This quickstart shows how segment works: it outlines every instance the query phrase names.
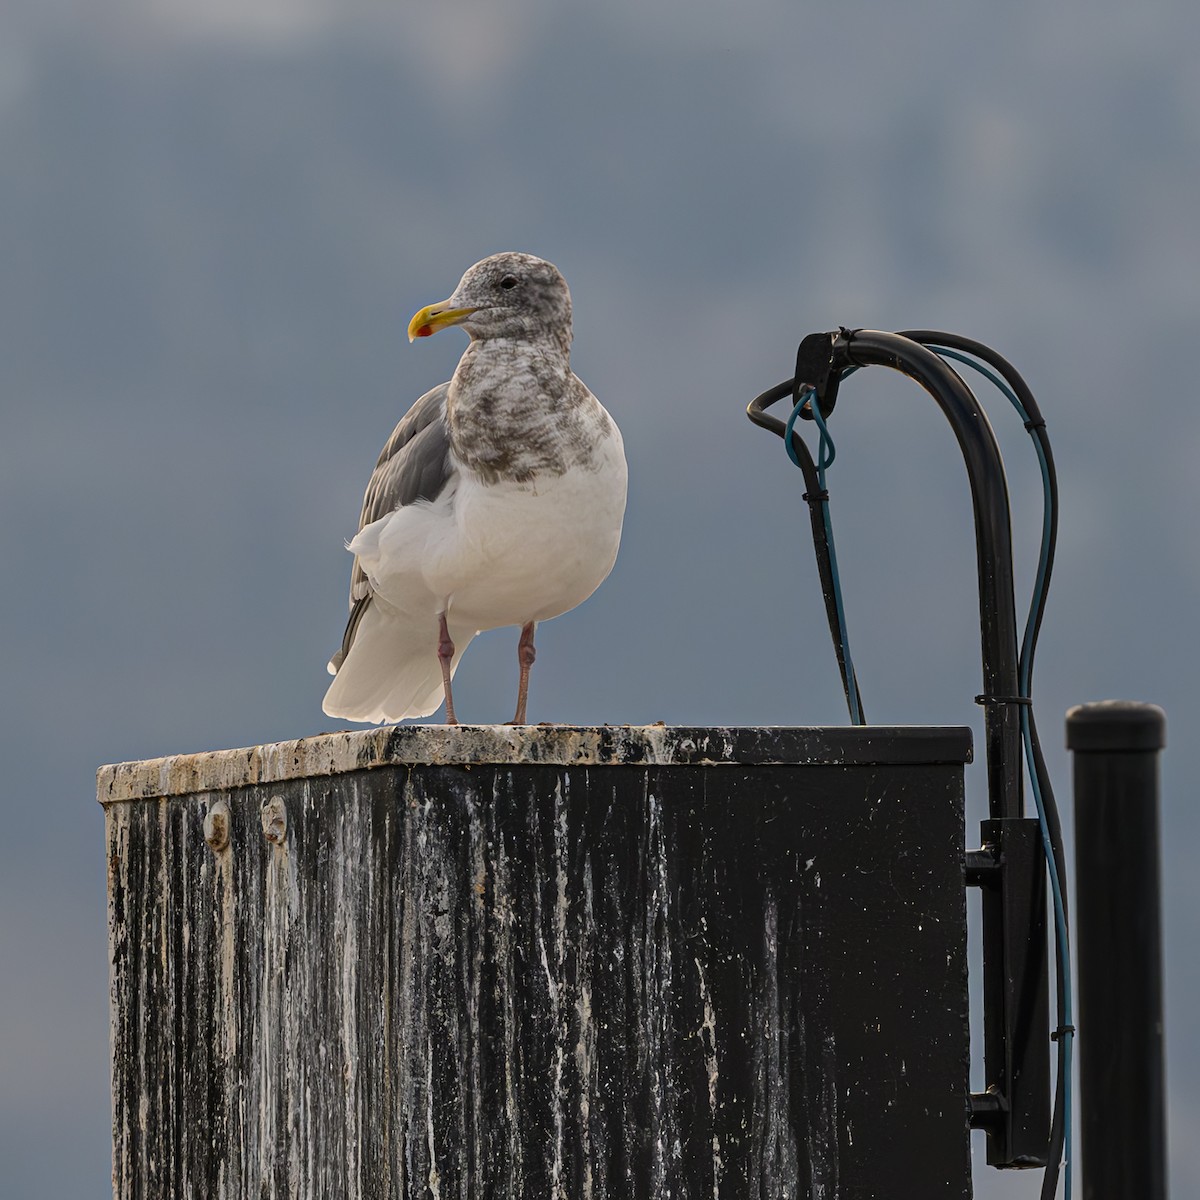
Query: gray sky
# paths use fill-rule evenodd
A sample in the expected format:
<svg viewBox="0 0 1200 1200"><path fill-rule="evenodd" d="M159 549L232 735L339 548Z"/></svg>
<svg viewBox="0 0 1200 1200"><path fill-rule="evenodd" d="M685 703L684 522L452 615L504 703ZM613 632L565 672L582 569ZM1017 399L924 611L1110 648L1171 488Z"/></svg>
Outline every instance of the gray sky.
<svg viewBox="0 0 1200 1200"><path fill-rule="evenodd" d="M576 314L575 367L623 426L632 473L625 541L614 575L589 603L541 630L530 718L577 722L838 724L844 721L795 470L742 412L753 394L789 375L799 337L832 326L945 327L992 343L1026 374L1051 425L1063 488L1060 554L1034 691L1061 804L1071 807L1060 717L1071 703L1113 696L1158 701L1169 713L1164 812L1172 1183L1179 1196L1200 1192L1200 1044L1188 1020L1200 1004L1200 883L1188 860L1200 828L1182 759L1200 713L1194 685L1200 561L1195 533L1200 425L1189 354L1200 323L1200 9L1168 3L848 4L805 12L779 1L442 2L419 11L369 0L10 0L0 21L0 477L6 677L0 890L0 1146L8 1196L98 1198L108 1193L107 999L102 824L91 777L97 763L303 736L323 729L324 662L341 635L349 559L344 550L377 449L407 404L450 373L463 345L455 332L408 347L403 328L414 309L447 295L467 265L496 249L524 249L555 260L572 284ZM872 720L975 724L979 679L971 511L951 433L929 398L878 370L847 382L833 424L840 452L830 480L854 648ZM512 633L474 643L455 686L465 720L506 719L516 681ZM1039 484L1024 434L1001 400L986 396L1010 467L1023 606L1038 535ZM1037 1178L978 1170L981 1198L1033 1196ZM982 814L980 766L973 768L971 829Z"/></svg>

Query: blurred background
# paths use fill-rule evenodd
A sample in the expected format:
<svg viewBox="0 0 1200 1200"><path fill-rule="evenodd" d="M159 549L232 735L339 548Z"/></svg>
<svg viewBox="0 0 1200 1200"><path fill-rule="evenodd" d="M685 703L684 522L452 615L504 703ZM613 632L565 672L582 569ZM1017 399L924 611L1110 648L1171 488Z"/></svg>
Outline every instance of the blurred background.
<svg viewBox="0 0 1200 1200"><path fill-rule="evenodd" d="M1063 490L1059 558L1034 682L1037 711L1068 823L1071 791L1060 721L1069 704L1110 697L1155 701L1169 714L1163 817L1171 1179L1176 1196L1200 1194L1199 876L1191 865L1200 816L1184 763L1200 719L1196 687L1200 422L1190 358L1200 324L1200 8L1161 1L976 4L858 0L818 9L769 0L607 0L603 5L449 0L423 6L349 0L8 0L0 17L0 618L5 628L0 870L0 1145L5 1197L99 1199L109 1194L108 1004L102 819L92 775L100 763L294 738L323 731L324 663L342 635L350 558L344 551L377 450L409 403L450 374L465 341L457 330L409 347L403 332L413 310L446 296L470 263L499 249L525 249L557 262L575 293L575 367L623 427L632 475L624 545L613 576L585 606L541 629L530 719L578 723L839 724L846 720L812 557L800 474L742 411L754 394L789 376L800 337L837 326L948 328L994 345L1026 375L1049 421ZM964 472L949 427L930 398L895 373L871 370L845 383L832 425L840 453L829 477L851 633L868 715L877 723L969 723L982 732L973 534ZM1040 486L1029 441L1005 401L980 388L1007 456L1023 614L1040 530ZM479 638L455 682L465 721L507 720L516 684L515 630ZM988 1172L976 1137L976 1193L987 1200L1036 1196L1040 1175ZM969 841L985 811L981 762L970 769Z"/></svg>

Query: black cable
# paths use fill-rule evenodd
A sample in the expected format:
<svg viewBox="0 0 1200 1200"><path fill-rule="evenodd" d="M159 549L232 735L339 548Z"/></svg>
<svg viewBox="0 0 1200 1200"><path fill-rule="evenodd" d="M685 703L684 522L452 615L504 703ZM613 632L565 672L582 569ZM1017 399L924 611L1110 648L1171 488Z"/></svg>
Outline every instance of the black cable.
<svg viewBox="0 0 1200 1200"><path fill-rule="evenodd" d="M992 367L1013 389L1026 413L1025 429L1038 441L1044 456L1052 517L1042 587L1036 598L1026 644L1021 647L1020 667L1028 689L1032 691L1033 661L1048 594L1057 540L1058 488L1054 459L1044 421L1032 392L1016 369L996 351L972 339L939 331L912 330L901 335L931 347L942 346L967 353ZM1070 1067L1066 1034L1075 1032L1067 1023L1064 1005L1067 983L1064 977L1064 963L1069 959L1069 925L1068 902L1065 885L1061 890L1064 924L1064 953L1055 954L1057 1029L1055 1037L1057 1074L1046 1167L1042 1181L1041 1200L1052 1200L1056 1194L1065 1141L1065 1076ZM1061 821L1032 709L1028 716L1035 771L1043 799L1047 830L1057 873L1061 880L1067 880Z"/></svg>
<svg viewBox="0 0 1200 1200"><path fill-rule="evenodd" d="M1045 585L1037 599L1027 665L1024 658L1027 647L1022 647L1022 665L1027 666L1028 680L1032 682L1033 654L1043 618L1056 549L1057 536L1058 488L1053 454L1042 415L1033 394L1022 377L1006 359L988 346L961 335L931 330L904 331L899 335L928 346L945 346L971 355L988 364L1012 387L1027 415L1026 428L1039 443L1046 460L1052 508L1055 515L1046 560Z"/></svg>

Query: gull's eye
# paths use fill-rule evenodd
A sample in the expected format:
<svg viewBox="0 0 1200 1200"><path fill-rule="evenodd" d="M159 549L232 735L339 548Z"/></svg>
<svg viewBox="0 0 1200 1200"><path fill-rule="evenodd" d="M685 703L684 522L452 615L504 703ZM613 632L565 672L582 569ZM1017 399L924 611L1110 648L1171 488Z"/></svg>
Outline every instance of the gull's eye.
<svg viewBox="0 0 1200 1200"><path fill-rule="evenodd" d="M516 287L518 283L518 281L516 277L512 275L507 275L501 279L499 285L503 290L510 290Z"/></svg>

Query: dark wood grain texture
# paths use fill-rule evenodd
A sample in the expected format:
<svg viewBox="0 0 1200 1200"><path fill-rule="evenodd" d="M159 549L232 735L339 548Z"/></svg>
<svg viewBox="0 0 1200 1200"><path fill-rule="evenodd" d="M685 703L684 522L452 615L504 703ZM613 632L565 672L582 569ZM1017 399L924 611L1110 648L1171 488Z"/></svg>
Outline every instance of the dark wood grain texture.
<svg viewBox="0 0 1200 1200"><path fill-rule="evenodd" d="M724 757L662 754L672 732L658 729L631 763L637 730L623 732L619 751L567 765L538 750L536 727L463 765L372 760L371 765L230 787L227 762L189 763L186 779L222 779L224 787L174 795L170 771L154 764L164 794L149 797L129 766L100 772L108 835L115 1195L123 1200L169 1197L496 1198L627 1200L857 1200L894 1195L969 1197L967 1012L961 760L969 753L964 731L892 730L894 763L855 761L853 731L821 730L826 761L771 762L763 730L724 740ZM204 840L204 816L221 799L229 806L229 844L214 852ZM120 778L131 798L113 798Z"/></svg>

